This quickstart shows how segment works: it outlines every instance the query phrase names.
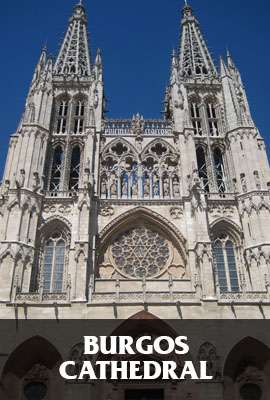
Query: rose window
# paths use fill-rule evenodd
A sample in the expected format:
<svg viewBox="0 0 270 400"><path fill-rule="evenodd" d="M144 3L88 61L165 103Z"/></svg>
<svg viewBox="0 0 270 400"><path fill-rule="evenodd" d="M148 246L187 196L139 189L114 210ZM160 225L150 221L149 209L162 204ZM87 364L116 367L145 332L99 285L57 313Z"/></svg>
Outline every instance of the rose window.
<svg viewBox="0 0 270 400"><path fill-rule="evenodd" d="M161 273L167 267L170 256L170 250L168 241L157 232L152 231L147 228L142 226L130 230L118 237L111 247L111 253L117 269L121 271L124 274L134 278L144 278L152 277Z"/></svg>

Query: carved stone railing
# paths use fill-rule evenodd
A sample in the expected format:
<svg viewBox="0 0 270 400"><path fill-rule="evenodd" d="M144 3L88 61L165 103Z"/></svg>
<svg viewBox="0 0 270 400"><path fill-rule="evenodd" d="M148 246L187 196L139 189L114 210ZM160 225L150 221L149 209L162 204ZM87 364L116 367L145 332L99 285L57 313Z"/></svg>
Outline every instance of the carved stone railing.
<svg viewBox="0 0 270 400"><path fill-rule="evenodd" d="M96 292L92 294L90 304L110 304L115 303L122 304L132 304L153 303L157 304L166 303L183 305L188 304L200 304L200 300L198 298L196 293L192 292L181 293L173 292L175 293L163 292L152 292L150 291L145 293L143 292L124 292L116 294L117 293L98 293Z"/></svg>
<svg viewBox="0 0 270 400"><path fill-rule="evenodd" d="M132 120L106 120L105 122L105 126L104 133L106 136L128 136L132 135Z"/></svg>
<svg viewBox="0 0 270 400"><path fill-rule="evenodd" d="M77 192L73 191L49 191L45 192L45 197L50 198L68 198L73 199L71 198L77 197Z"/></svg>
<svg viewBox="0 0 270 400"><path fill-rule="evenodd" d="M236 199L236 195L237 194L228 192L222 193L215 193L211 192L213 193L207 193L207 199L209 200L218 201L223 200L227 200L234 201Z"/></svg>
<svg viewBox="0 0 270 400"><path fill-rule="evenodd" d="M167 121L161 120L145 120L144 125L144 135L147 136L170 136L172 133L172 128L171 124Z"/></svg>
<svg viewBox="0 0 270 400"><path fill-rule="evenodd" d="M218 296L218 302L227 303L231 304L234 303L254 303L258 304L266 302L266 303L270 302L270 293L266 292L223 292L225 293L220 293Z"/></svg>
<svg viewBox="0 0 270 400"><path fill-rule="evenodd" d="M104 122L105 126L104 131L104 136L131 136L136 133L134 133L134 121L125 119L126 120L117 120L109 119ZM152 120L143 120L141 124L142 134L144 136L171 136L173 131L170 122L162 120L154 119Z"/></svg>
<svg viewBox="0 0 270 400"><path fill-rule="evenodd" d="M47 304L62 303L69 303L70 301L70 297L68 292L62 293L39 293L36 292L32 293L17 293L14 299L14 303L18 304L22 304L26 303L27 304L38 304L43 303Z"/></svg>

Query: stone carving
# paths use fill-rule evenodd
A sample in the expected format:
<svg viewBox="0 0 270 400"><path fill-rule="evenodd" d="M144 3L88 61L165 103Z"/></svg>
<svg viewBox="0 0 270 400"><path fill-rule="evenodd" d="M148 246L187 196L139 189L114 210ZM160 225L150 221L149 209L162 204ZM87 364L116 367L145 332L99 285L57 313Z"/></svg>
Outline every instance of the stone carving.
<svg viewBox="0 0 270 400"><path fill-rule="evenodd" d="M231 218L234 214L234 208L233 206L221 205L214 205L209 207L209 213L215 217L215 218L222 217L226 217Z"/></svg>
<svg viewBox="0 0 270 400"><path fill-rule="evenodd" d="M204 343L200 347L198 355L198 361L207 361L207 374L214 377L214 379L217 379L221 377L221 374L220 359L217 354L217 352L215 346L208 342Z"/></svg>
<svg viewBox="0 0 270 400"><path fill-rule="evenodd" d="M159 233L142 225L135 228L131 229L118 237L111 246L111 254L117 268L121 272L127 276L135 278L152 277L161 273L167 266L171 257L170 247L168 241Z"/></svg>
<svg viewBox="0 0 270 400"><path fill-rule="evenodd" d="M243 372L237 377L237 382L241 384L242 385L246 383L254 383L259 384L263 383L264 380L263 371L261 371L256 367L251 365L247 365Z"/></svg>
<svg viewBox="0 0 270 400"><path fill-rule="evenodd" d="M41 189L41 180L39 176L39 173L38 172L34 172L33 175L33 189L35 192Z"/></svg>
<svg viewBox="0 0 270 400"><path fill-rule="evenodd" d="M103 264L99 269L99 274L101 279L111 279L115 270L115 269L112 265L108 264L107 265Z"/></svg>
<svg viewBox="0 0 270 400"><path fill-rule="evenodd" d="M40 364L35 364L32 368L27 374L25 378L26 383L27 382L30 381L41 381L43 382L48 380L48 371L46 367Z"/></svg>
<svg viewBox="0 0 270 400"><path fill-rule="evenodd" d="M106 205L102 207L99 211L100 215L105 216L103 217L108 217L113 216L115 211L114 212L114 207L110 205Z"/></svg>
<svg viewBox="0 0 270 400"><path fill-rule="evenodd" d="M20 175L18 180L16 180L16 185L18 189L23 188L25 180L25 170L23 169L20 170Z"/></svg>
<svg viewBox="0 0 270 400"><path fill-rule="evenodd" d="M133 133L136 137L137 140L142 140L144 129L144 120L142 116L139 115L141 114L135 114L137 115L133 116L132 123L132 129Z"/></svg>
<svg viewBox="0 0 270 400"><path fill-rule="evenodd" d="M157 140L151 143L142 152L123 140L117 140L112 143L103 150L101 165L101 182L100 189L102 198L120 198L129 199L140 198L146 199L180 198L179 160L179 156L170 145L162 140ZM135 130L139 131L138 121Z"/></svg>
<svg viewBox="0 0 270 400"><path fill-rule="evenodd" d="M182 279L184 278L186 274L186 270L185 266L181 265L171 265L168 270L168 273L174 278L178 279Z"/></svg>
<svg viewBox="0 0 270 400"><path fill-rule="evenodd" d="M183 208L181 207L172 207L170 210L170 214L173 219L181 219L181 218L183 215Z"/></svg>

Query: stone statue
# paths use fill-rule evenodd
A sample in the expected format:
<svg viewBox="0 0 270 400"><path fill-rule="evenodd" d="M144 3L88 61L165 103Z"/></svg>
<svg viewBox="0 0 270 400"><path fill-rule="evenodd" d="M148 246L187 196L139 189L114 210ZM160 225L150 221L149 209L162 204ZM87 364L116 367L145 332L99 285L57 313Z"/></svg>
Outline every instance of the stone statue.
<svg viewBox="0 0 270 400"><path fill-rule="evenodd" d="M144 196L149 196L150 194L150 185L149 178L146 178L144 182Z"/></svg>
<svg viewBox="0 0 270 400"><path fill-rule="evenodd" d="M33 189L36 193L41 187L41 181L39 175L39 173L38 172L34 172L33 175Z"/></svg>
<svg viewBox="0 0 270 400"><path fill-rule="evenodd" d="M170 195L170 185L168 177L167 176L164 180L163 185L163 193L164 197L169 197Z"/></svg>
<svg viewBox="0 0 270 400"><path fill-rule="evenodd" d="M107 197L107 185L106 178L103 177L101 183L101 192L102 196Z"/></svg>
<svg viewBox="0 0 270 400"><path fill-rule="evenodd" d="M117 195L117 179L114 175L112 178L111 191L111 195L112 197L116 197Z"/></svg>
<svg viewBox="0 0 270 400"><path fill-rule="evenodd" d="M173 189L174 197L178 198L179 196L180 198L180 190L178 178L175 176L173 179Z"/></svg>
<svg viewBox="0 0 270 400"><path fill-rule="evenodd" d="M22 188L24 186L25 180L25 170L23 169L20 170L20 175L18 180L16 180L16 185L18 189Z"/></svg>
<svg viewBox="0 0 270 400"><path fill-rule="evenodd" d="M124 176L122 180L122 195L124 196L128 196L128 181L126 176Z"/></svg>

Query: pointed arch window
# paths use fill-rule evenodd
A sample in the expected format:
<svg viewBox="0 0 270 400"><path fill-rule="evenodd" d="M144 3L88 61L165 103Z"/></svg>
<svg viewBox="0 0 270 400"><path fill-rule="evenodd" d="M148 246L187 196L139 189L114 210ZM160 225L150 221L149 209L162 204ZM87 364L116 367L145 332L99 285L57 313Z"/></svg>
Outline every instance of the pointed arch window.
<svg viewBox="0 0 270 400"><path fill-rule="evenodd" d="M216 268L217 278L220 290L221 293L230 292L239 292L239 282L237 269L236 258L236 251L234 243L225 235L221 235L213 242L213 251Z"/></svg>
<svg viewBox="0 0 270 400"><path fill-rule="evenodd" d="M64 155L63 150L61 146L57 146L54 151L53 156L50 184L50 191L55 192L59 191L61 187L61 180L63 165Z"/></svg>
<svg viewBox="0 0 270 400"><path fill-rule="evenodd" d="M59 105L58 112L57 121L57 125L56 130L58 134L65 134L67 131L67 124L68 112L69 104L68 100L62 100Z"/></svg>
<svg viewBox="0 0 270 400"><path fill-rule="evenodd" d="M44 248L44 253L43 276L43 289L45 293L61 293L63 290L63 282L65 259L66 244L61 234L56 234L49 238L46 242Z"/></svg>
<svg viewBox="0 0 270 400"><path fill-rule="evenodd" d="M207 111L207 115L209 130L211 136L219 136L219 127L217 111L215 104L208 102L206 106Z"/></svg>
<svg viewBox="0 0 270 400"><path fill-rule="evenodd" d="M72 151L70 170L69 189L69 190L73 190L77 191L79 188L80 169L81 161L81 151L79 146L75 146Z"/></svg>
<svg viewBox="0 0 270 400"><path fill-rule="evenodd" d="M205 151L202 146L198 147L197 146L196 152L198 169L199 177L203 183L204 190L207 192L209 192L209 181L207 167L206 160Z"/></svg>
<svg viewBox="0 0 270 400"><path fill-rule="evenodd" d="M202 121L200 113L200 110L198 102L191 102L190 107L191 119L193 127L195 131L195 135L203 136L201 135L203 134L202 127Z"/></svg>
<svg viewBox="0 0 270 400"><path fill-rule="evenodd" d="M215 148L213 152L214 169L217 187L219 193L224 193L226 190L225 176L224 165L223 156L221 151L219 148Z"/></svg>
<svg viewBox="0 0 270 400"><path fill-rule="evenodd" d="M85 109L85 105L84 101L78 100L75 106L74 121L74 134L81 134L83 133L84 123Z"/></svg>

